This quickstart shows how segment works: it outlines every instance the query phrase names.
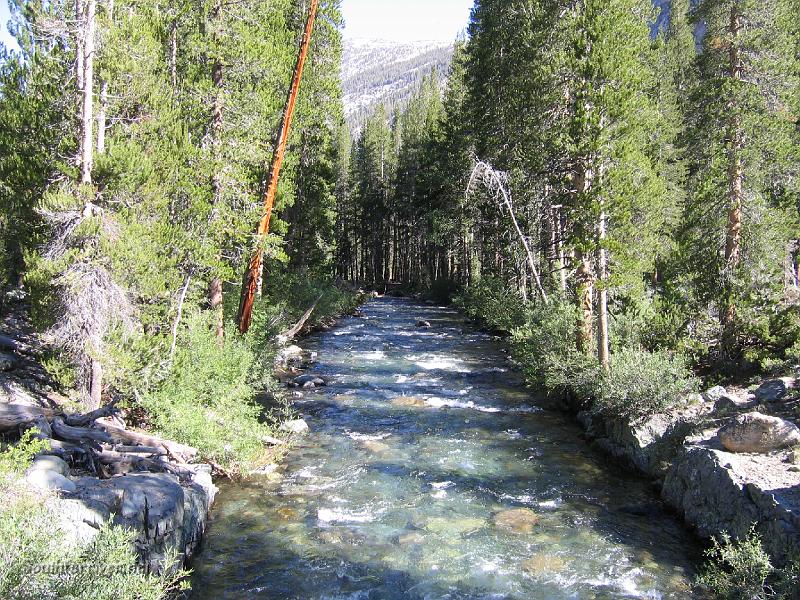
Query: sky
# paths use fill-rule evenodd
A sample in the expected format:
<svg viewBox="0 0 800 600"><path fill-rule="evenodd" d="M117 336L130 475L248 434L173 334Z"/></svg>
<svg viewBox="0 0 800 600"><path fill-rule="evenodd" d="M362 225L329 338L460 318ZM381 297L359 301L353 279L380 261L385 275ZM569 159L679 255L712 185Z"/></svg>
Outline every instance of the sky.
<svg viewBox="0 0 800 600"><path fill-rule="evenodd" d="M10 18L8 3L4 0L0 0L0 41L8 47L12 48L16 48L16 43L7 32L7 23Z"/></svg>
<svg viewBox="0 0 800 600"><path fill-rule="evenodd" d="M346 38L371 38L405 42L421 40L452 41L467 24L473 0L343 0L342 5L346 26L344 34ZM9 9L6 0L0 0L0 41L13 48L17 46L7 32L7 23L9 19Z"/></svg>
<svg viewBox="0 0 800 600"><path fill-rule="evenodd" d="M405 42L422 40L453 41L459 32L466 27L474 0L342 0L342 8L346 22L344 34L345 38L371 38Z"/></svg>

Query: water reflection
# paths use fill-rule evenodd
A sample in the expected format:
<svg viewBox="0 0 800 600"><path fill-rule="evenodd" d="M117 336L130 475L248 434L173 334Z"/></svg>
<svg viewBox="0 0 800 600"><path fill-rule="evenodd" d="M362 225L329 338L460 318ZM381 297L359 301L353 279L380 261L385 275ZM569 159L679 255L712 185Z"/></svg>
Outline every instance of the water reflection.
<svg viewBox="0 0 800 600"><path fill-rule="evenodd" d="M225 487L221 495L204 551L195 565L193 598L340 599L560 599L687 598L694 541L663 511L647 485L606 466L581 440L578 429L563 416L540 410L490 338L463 325L463 318L448 309L419 306L404 300L384 299L366 305L364 318L347 319L337 330L307 341L305 345L319 352L321 363L315 371L332 379L329 388L307 393L296 407L308 417L313 434L288 455L283 480ZM431 322L432 329L415 329L419 318Z"/></svg>

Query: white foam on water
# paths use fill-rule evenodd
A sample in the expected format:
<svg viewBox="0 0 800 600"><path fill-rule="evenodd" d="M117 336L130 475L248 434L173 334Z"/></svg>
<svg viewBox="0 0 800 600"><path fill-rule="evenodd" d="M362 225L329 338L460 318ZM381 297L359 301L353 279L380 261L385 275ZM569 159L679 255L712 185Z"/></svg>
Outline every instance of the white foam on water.
<svg viewBox="0 0 800 600"><path fill-rule="evenodd" d="M557 509L563 502L560 498L555 500L551 500L538 502L538 506L542 509Z"/></svg>
<svg viewBox="0 0 800 600"><path fill-rule="evenodd" d="M451 481L445 481L443 482L435 482L430 484L433 489L439 490L443 490L448 489L456 485Z"/></svg>
<svg viewBox="0 0 800 600"><path fill-rule="evenodd" d="M445 499L447 496L447 492L444 490L438 490L438 491L431 493L431 497L435 499L440 500Z"/></svg>
<svg viewBox="0 0 800 600"><path fill-rule="evenodd" d="M371 361L382 360L386 358L385 352L378 350L370 352L358 352L354 353L355 357L365 360Z"/></svg>
<svg viewBox="0 0 800 600"><path fill-rule="evenodd" d="M446 399L438 397L431 397L425 400L426 404L434 408L440 408L447 407L451 408L468 409L486 413L499 413L503 411L498 408L479 405L472 401L466 402L455 400Z"/></svg>
<svg viewBox="0 0 800 600"><path fill-rule="evenodd" d="M394 376L395 378L395 382L399 384L401 384L406 383L410 381L410 377L405 375L398 374Z"/></svg>
<svg viewBox="0 0 800 600"><path fill-rule="evenodd" d="M325 523L366 523L374 521L377 516L367 511L361 512L348 511L323 508L318 510L318 521Z"/></svg>
<svg viewBox="0 0 800 600"><path fill-rule="evenodd" d="M380 441L385 439L391 436L392 433L368 434L353 432L346 430L347 435L352 439L356 441Z"/></svg>
<svg viewBox="0 0 800 600"><path fill-rule="evenodd" d="M515 407L508 409L508 413L518 413L531 414L536 413L543 412L543 409L539 407L527 405L520 405L522 406Z"/></svg>
<svg viewBox="0 0 800 600"><path fill-rule="evenodd" d="M471 370L460 365L461 361L453 358L433 356L424 360L415 360L415 365L427 371L436 370L454 371L460 373L470 373Z"/></svg>

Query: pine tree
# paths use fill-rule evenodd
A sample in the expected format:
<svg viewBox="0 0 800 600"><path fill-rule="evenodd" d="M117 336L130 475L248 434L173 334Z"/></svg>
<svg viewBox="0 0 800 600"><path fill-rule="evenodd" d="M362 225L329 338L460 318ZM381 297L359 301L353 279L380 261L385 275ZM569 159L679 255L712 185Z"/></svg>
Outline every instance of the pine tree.
<svg viewBox="0 0 800 600"><path fill-rule="evenodd" d="M792 20L790 3L784 0L702 0L694 11L694 21L705 26L702 50L698 60L699 80L691 95L690 150L693 166L691 197L685 212L688 267L693 277L694 291L699 303L712 303L722 326L724 346L729 357L736 347L737 322L751 320L765 304L776 301L783 286L783 268L788 241L797 235L787 226L795 219L796 211L789 207L797 163L794 153L791 100L796 89L795 44L790 31Z"/></svg>

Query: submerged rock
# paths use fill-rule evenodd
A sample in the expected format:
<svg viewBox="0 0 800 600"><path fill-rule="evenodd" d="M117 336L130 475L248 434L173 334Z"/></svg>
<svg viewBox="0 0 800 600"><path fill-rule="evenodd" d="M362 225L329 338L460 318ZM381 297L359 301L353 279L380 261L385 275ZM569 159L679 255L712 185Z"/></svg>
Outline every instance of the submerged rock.
<svg viewBox="0 0 800 600"><path fill-rule="evenodd" d="M523 571L531 575L539 575L545 573L558 573L564 571L567 566L566 561L558 556L545 554L535 554L530 558L523 561L521 565Z"/></svg>
<svg viewBox="0 0 800 600"><path fill-rule="evenodd" d="M535 527L539 522L540 518L534 511L524 508L519 508L501 511L493 517L493 522L496 528L515 534L527 534L532 533Z"/></svg>
<svg viewBox="0 0 800 600"><path fill-rule="evenodd" d="M465 535L481 529L487 524L483 519L473 518L460 518L456 519L438 518L433 518L426 523L424 528L427 531L441 535Z"/></svg>
<svg viewBox="0 0 800 600"><path fill-rule="evenodd" d="M391 400L391 402L394 406L401 407L406 407L421 408L426 406L425 399L419 397L405 396L400 396Z"/></svg>
<svg viewBox="0 0 800 600"><path fill-rule="evenodd" d="M416 326L419 328L431 328L432 326L430 322L425 320L421 320L417 321Z"/></svg>
<svg viewBox="0 0 800 600"><path fill-rule="evenodd" d="M753 412L737 417L735 421L722 428L719 433L720 441L726 450L739 453L766 453L783 449L796 444L800 444L800 429L792 423L783 419L762 414L758 412Z"/></svg>

